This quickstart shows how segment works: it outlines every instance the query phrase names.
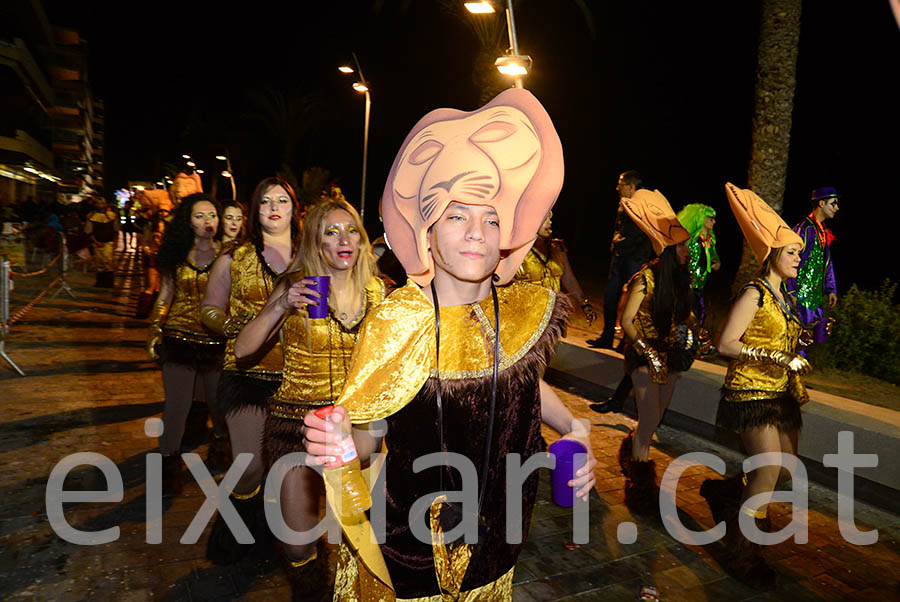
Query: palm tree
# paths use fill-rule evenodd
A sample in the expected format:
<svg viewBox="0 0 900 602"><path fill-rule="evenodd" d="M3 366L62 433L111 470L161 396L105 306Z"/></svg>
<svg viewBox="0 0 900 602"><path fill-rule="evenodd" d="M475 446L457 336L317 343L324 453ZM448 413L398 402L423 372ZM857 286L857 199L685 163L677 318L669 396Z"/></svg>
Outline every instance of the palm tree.
<svg viewBox="0 0 900 602"><path fill-rule="evenodd" d="M790 142L800 28L801 0L762 0L755 98L751 145L751 157L748 172L748 186L769 204L778 213L782 213ZM748 281L759 267L745 240L741 261L732 287L735 293Z"/></svg>

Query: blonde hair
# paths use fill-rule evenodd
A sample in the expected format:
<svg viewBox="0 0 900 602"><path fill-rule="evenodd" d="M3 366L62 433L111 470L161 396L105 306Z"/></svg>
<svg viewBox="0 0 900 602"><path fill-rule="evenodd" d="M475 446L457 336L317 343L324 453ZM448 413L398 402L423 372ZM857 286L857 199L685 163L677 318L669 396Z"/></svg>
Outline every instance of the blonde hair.
<svg viewBox="0 0 900 602"><path fill-rule="evenodd" d="M341 199L335 199L326 197L326 199L310 207L305 214L299 248L293 259L280 278L287 278L289 282L293 282L304 276L327 275L332 269L323 258L321 248L322 238L328 215L333 211L342 210L350 214L360 234L360 244L356 262L352 269L351 278L358 292L362 291L373 277L377 274L376 261L369 238L362 224L362 220L353 206ZM329 303L333 306L336 302L333 287L329 295Z"/></svg>

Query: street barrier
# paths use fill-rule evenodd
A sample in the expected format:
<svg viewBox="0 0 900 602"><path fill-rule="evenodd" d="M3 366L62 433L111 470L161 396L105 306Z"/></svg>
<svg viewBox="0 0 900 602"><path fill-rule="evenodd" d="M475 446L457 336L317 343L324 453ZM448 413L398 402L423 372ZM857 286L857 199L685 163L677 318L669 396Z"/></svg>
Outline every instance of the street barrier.
<svg viewBox="0 0 900 602"><path fill-rule="evenodd" d="M67 282L66 277L70 261L65 234L60 232L59 239L59 252L47 265L38 270L30 272L18 272L12 269L11 262L5 256L0 261L0 356L21 376L26 376L25 372L16 364L8 354L5 347L11 326L20 320L58 284L60 285L53 294L52 298L56 297L61 291L65 291L70 297L75 298L75 294ZM10 294L12 289L11 285L13 278L19 279L39 276L44 274L59 262L59 275L23 306L10 315Z"/></svg>

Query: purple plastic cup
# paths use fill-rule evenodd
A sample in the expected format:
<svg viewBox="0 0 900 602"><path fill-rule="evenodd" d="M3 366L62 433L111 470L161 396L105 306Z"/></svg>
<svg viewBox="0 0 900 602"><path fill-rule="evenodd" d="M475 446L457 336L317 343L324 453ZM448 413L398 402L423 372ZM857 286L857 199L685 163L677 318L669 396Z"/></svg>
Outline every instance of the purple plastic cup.
<svg viewBox="0 0 900 602"><path fill-rule="evenodd" d="M330 276L308 276L305 278L314 282L307 287L320 293L321 297L317 299L319 305L308 305L307 310L310 318L326 318L329 312L328 303L330 280Z"/></svg>
<svg viewBox="0 0 900 602"><path fill-rule="evenodd" d="M572 507L575 502L575 488L569 486L568 482L573 479L576 471L586 464L587 458L587 450L585 446L577 441L562 439L552 444L548 451L556 457L556 466L552 471L552 489L554 502L561 507Z"/></svg>

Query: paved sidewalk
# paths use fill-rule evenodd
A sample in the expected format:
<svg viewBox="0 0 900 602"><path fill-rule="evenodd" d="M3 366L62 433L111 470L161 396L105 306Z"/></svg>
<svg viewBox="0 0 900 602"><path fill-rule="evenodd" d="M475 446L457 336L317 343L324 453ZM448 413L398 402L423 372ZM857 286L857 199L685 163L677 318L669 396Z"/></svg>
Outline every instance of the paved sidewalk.
<svg viewBox="0 0 900 602"><path fill-rule="evenodd" d="M5 365L0 370L0 539L0 600L289 600L289 587L274 557L248 560L229 568L214 567L203 557L209 528L195 545L181 545L179 539L205 498L195 483L189 482L182 497L164 501L163 544L145 543L144 458L157 444L144 434L144 420L162 414L163 389L160 372L143 351L147 324L133 319L136 276L131 255L122 255L115 290L90 288L94 275L77 273L70 278L78 298L45 299L12 329L7 351L29 376L21 378ZM560 394L576 415L591 419L593 448L599 460L598 485L590 501L590 542L580 546L567 545L572 539L570 513L549 501L549 474L542 475L542 487L528 542L516 570L515 600L636 600L642 584L658 587L662 600L867 600L900 600L900 521L896 516L857 502L855 520L860 530L879 529L879 542L870 546L851 546L839 535L836 492L813 485L809 493L809 511L800 517L809 524L809 544L784 542L764 552L781 575L778 590L764 594L750 590L725 575L715 560L719 547L684 546L670 536L661 521L633 517L623 503L624 480L615 458L621 438L635 422L626 416L593 414L582 392L560 383ZM71 525L84 530L121 529L117 542L97 546L79 546L65 542L50 529L45 506L45 486L51 470L67 454L86 451L103 454L116 464L124 480L125 498L119 503L66 504L65 515ZM710 451L722 455L733 473L741 458L702 440L663 426L651 452L660 475L674 458L691 451ZM712 471L694 466L681 477L677 496L680 518L689 529L711 528L710 511L697 489ZM66 481L66 490L102 490L106 483L100 471L83 466L72 471ZM631 544L619 543L617 535L621 523L635 522L638 540ZM18 283L12 306L28 301L29 287L39 284ZM776 526L787 524L789 508L780 503L773 513Z"/></svg>

